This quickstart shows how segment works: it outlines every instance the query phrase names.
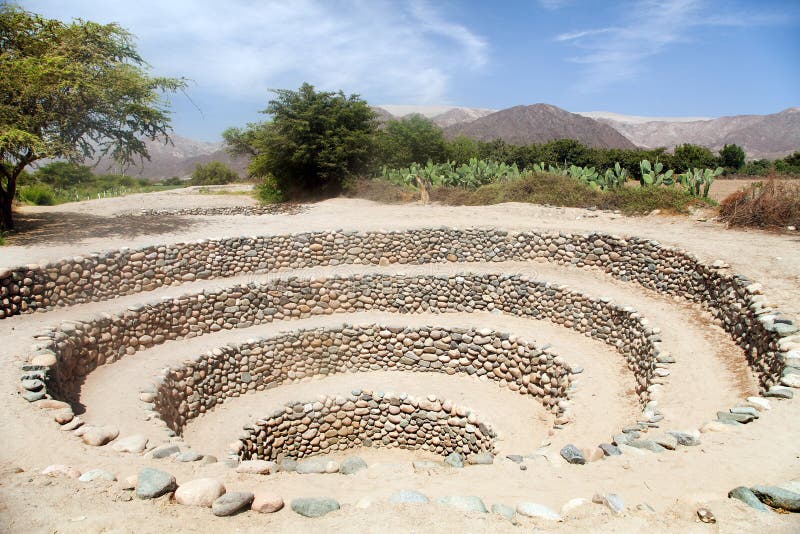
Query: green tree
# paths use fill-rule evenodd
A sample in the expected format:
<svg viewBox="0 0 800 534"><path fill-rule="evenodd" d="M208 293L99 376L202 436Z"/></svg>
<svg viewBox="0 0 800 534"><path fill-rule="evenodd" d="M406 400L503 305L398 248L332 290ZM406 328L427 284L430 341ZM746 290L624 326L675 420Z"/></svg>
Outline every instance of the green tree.
<svg viewBox="0 0 800 534"><path fill-rule="evenodd" d="M76 164L70 162L59 161L46 164L36 170L33 174L33 180L47 184L55 188L61 188L63 189L94 181L95 177L88 166Z"/></svg>
<svg viewBox="0 0 800 534"><path fill-rule="evenodd" d="M237 173L229 167L223 163L218 161L212 161L204 165L202 164L197 164L191 176L191 185L222 185L231 183L236 181L240 178Z"/></svg>
<svg viewBox="0 0 800 534"><path fill-rule="evenodd" d="M305 83L297 90L275 90L276 98L270 101L263 113L271 115L272 121L250 124L244 129L229 129L222 133L230 151L237 154L248 154L252 156L248 171L252 176L274 179L279 189L290 196L311 192L327 194L339 193L343 180L356 176L365 171L373 152L376 127L374 111L357 95L346 96L343 92L317 92L312 85Z"/></svg>
<svg viewBox="0 0 800 534"><path fill-rule="evenodd" d="M418 114L396 120L391 120L386 122L383 130L378 132L377 139L378 163L394 168L404 167L414 163L425 164L428 160L437 163L442 162L446 157L445 141L441 129L434 124L430 119Z"/></svg>
<svg viewBox="0 0 800 534"><path fill-rule="evenodd" d="M673 155L673 169L677 172L684 172L694 168L704 169L707 168L713 168L717 166L718 160L708 148L701 146L687 143L675 147Z"/></svg>
<svg viewBox="0 0 800 534"><path fill-rule="evenodd" d="M69 23L44 18L19 8L1 4L0 12L0 162L0 229L13 228L12 201L15 195L18 177L27 166L41 158L61 158L80 161L99 152L122 164L130 164L137 158L149 157L143 139L168 138L170 127L167 103L161 94L183 89L186 85L184 79L149 77L144 61L135 50L132 35L116 24L100 24L79 19Z"/></svg>
<svg viewBox="0 0 800 534"><path fill-rule="evenodd" d="M739 171L745 165L746 155L744 150L739 146L735 144L725 144L719 153L719 162L722 167Z"/></svg>
<svg viewBox="0 0 800 534"><path fill-rule="evenodd" d="M478 146L476 141L461 135L449 141L446 141L445 148L446 160L454 162L459 165L468 163L472 158L477 158L478 154Z"/></svg>

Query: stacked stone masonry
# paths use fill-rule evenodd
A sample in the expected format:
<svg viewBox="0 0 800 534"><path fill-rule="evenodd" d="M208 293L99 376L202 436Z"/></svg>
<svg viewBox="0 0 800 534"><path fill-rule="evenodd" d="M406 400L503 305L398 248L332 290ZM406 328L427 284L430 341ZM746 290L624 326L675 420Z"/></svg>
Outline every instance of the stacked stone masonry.
<svg viewBox="0 0 800 534"><path fill-rule="evenodd" d="M798 329L774 309L765 307L756 287L751 281L702 263L686 252L651 241L598 234L580 235L530 232L512 233L498 230L442 228L380 233L335 232L211 240L117 251L67 259L44 266L31 265L13 269L0 269L0 317L89 301L97 301L197 279L327 265L521 261L539 258L562 264L599 268L618 278L637 282L644 287L704 304L742 348L765 389L779 381L785 358L776 345L780 338ZM116 324L99 335L96 345L113 345L117 352L90 347L88 355L63 355L62 375L80 377L97 365L143 346L204 331L230 327L224 316L212 315L219 324L209 324L208 318L199 314L195 302L185 325L172 321L163 333L160 328L145 331L151 320L147 311L133 340L125 325ZM265 321L263 317L237 318L236 325ZM250 289L230 289L230 295L249 294ZM122 340L109 341L106 337L123 333ZM69 393L62 377L58 390ZM116 321L140 321L131 315ZM164 314L163 307L155 306L156 313ZM295 308L287 310L292 317L299 308ZM184 304L185 299L178 299L176 306ZM76 330L87 326L75 325Z"/></svg>
<svg viewBox="0 0 800 534"><path fill-rule="evenodd" d="M86 322L63 323L59 328L43 334L41 353L54 355L56 362L48 376L48 392L58 398L75 402L84 377L98 366L115 361L125 355L170 340L190 338L211 332L315 315L376 310L396 313L497 311L521 317L545 319L610 344L623 355L636 380L636 392L643 403L647 401L657 362L659 337L634 310L616 305L606 299L594 299L564 287L518 276L485 274L466 274L462 276L419 276L359 275L349 278L330 278L315 280L293 278L260 284L238 285L219 290L186 295L132 308L119 315L104 314ZM547 405L558 404L553 395Z"/></svg>
<svg viewBox="0 0 800 534"><path fill-rule="evenodd" d="M298 459L313 455L359 447L396 447L406 449L420 449L443 455L455 452L467 455L493 451L494 432L471 412L447 400L441 401L434 396L418 399L405 395L385 395L369 392L355 392L347 397L322 397L317 401L306 403L292 403L247 427L240 440L238 454L240 459L278 460L284 457Z"/></svg>
<svg viewBox="0 0 800 534"><path fill-rule="evenodd" d="M172 430L180 434L187 422L209 411L227 399L311 377L350 372L391 371L432 372L487 377L515 391L540 399L546 408L557 414L562 412L570 381L569 367L560 357L514 336L489 330L426 327L416 328L371 325L364 327L305 330L240 344L220 347L168 371L157 388L154 403L155 409Z"/></svg>

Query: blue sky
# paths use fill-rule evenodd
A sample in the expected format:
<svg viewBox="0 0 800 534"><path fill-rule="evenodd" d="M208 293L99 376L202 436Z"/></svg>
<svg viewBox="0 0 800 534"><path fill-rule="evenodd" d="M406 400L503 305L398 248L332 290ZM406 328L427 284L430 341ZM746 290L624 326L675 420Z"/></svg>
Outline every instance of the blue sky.
<svg viewBox="0 0 800 534"><path fill-rule="evenodd" d="M19 5L45 16L67 20L77 17L102 22L117 22L136 35L139 49L156 74L191 78L190 103L182 94L172 98L173 122L176 134L203 140L219 140L222 129L264 119L258 112L266 106L270 88L296 88L305 80L320 88L358 93L372 104L458 105L498 109L520 104L550 103L572 111L604 111L647 116L716 116L751 113L765 114L800 105L800 3L796 0L727 1L723 0L518 0L498 1L414 0L393 2L378 0L210 0L21 0Z"/></svg>

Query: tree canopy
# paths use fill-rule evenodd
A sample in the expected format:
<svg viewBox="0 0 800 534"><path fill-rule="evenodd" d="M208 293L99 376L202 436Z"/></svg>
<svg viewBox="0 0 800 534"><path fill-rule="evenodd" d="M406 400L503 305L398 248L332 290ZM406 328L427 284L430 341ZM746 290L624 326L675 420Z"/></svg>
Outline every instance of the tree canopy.
<svg viewBox="0 0 800 534"><path fill-rule="evenodd" d="M745 165L746 157L745 151L739 146L735 144L725 144L719 153L719 157L720 165L728 169L739 170Z"/></svg>
<svg viewBox="0 0 800 534"><path fill-rule="evenodd" d="M123 165L133 163L136 158L148 158L144 139L167 138L171 129L168 104L162 94L183 89L187 83L182 79L149 76L146 64L136 51L131 34L116 24L103 24L77 19L69 23L48 19L22 9L3 4L0 8L0 147L0 229L13 228L11 204L15 194L17 179L28 164L43 158L61 158L73 161L82 161L98 152Z"/></svg>
<svg viewBox="0 0 800 534"><path fill-rule="evenodd" d="M271 121L252 124L243 129L228 129L222 134L232 153L253 155L248 171L253 176L274 179L283 194L291 196L311 191L326 194L336 194L344 180L357 175L365 170L374 148L375 116L368 104L357 95L346 96L342 91L330 92L316 91L312 85L305 83L297 90L273 90L276 96L263 112L271 117Z"/></svg>
<svg viewBox="0 0 800 534"><path fill-rule="evenodd" d="M232 169L223 163L218 161L212 161L205 164L197 164L191 176L191 185L222 185L232 183L239 179L238 174Z"/></svg>
<svg viewBox="0 0 800 534"><path fill-rule="evenodd" d="M428 118L418 114L413 115L396 120L391 120L386 123L384 129L378 133L378 149L380 163L391 167L404 167L413 163L440 162L446 159L445 143L442 130Z"/></svg>

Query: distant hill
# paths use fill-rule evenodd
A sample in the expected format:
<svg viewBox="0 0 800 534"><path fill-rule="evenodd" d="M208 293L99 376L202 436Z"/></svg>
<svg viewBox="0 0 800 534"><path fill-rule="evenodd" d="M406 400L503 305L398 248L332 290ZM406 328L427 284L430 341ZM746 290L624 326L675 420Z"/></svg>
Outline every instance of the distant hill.
<svg viewBox="0 0 800 534"><path fill-rule="evenodd" d="M740 115L701 120L683 119L651 119L598 112L584 114L612 127L637 145L648 148L665 147L671 149L678 144L689 143L705 146L715 152L719 151L725 144L735 143L744 149L749 159L775 159L784 157L800 149L800 108L794 107L774 114L764 115Z"/></svg>
<svg viewBox="0 0 800 534"><path fill-rule="evenodd" d="M494 113L494 110L457 107L445 112L434 116L430 119L437 125L442 128L473 121Z"/></svg>
<svg viewBox="0 0 800 534"><path fill-rule="evenodd" d="M475 140L486 141L501 139L509 143L519 145L541 143L563 138L575 139L588 146L599 148L613 148L630 149L636 147L633 143L609 125L547 104L536 104L527 106L517 106L496 112L470 122L457 124L444 128L445 137L450 139L462 135Z"/></svg>
<svg viewBox="0 0 800 534"><path fill-rule="evenodd" d="M136 177L141 177L156 180L173 176L186 177L190 175L197 164L203 164L213 161L219 161L224 163L244 177L249 158L240 156L234 157L227 153L222 142L212 143L195 140L176 135L171 135L172 145L161 141L147 141L146 145L151 159L127 168L125 174ZM100 159L94 169L95 173L118 173L120 169L107 159Z"/></svg>

